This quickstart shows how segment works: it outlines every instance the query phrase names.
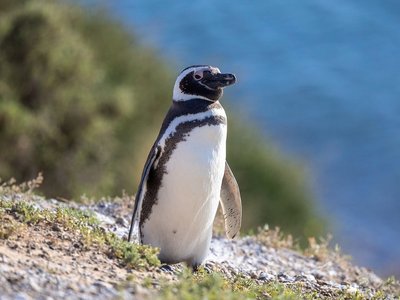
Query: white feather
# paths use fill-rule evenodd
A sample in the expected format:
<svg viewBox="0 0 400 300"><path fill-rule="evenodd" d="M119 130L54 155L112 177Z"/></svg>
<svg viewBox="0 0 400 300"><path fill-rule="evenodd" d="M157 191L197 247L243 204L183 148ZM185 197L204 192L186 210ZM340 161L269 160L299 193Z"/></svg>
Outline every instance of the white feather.
<svg viewBox="0 0 400 300"><path fill-rule="evenodd" d="M227 129L225 124L211 126L207 125L193 129L186 138L186 140L179 143L166 165L167 174L163 178L161 187L158 192L157 203L153 207L150 217L144 223L142 229L143 242L160 248L160 259L168 263L174 263L182 261L186 261L191 264L200 264L205 258L208 252L212 233L212 226L218 206L222 181L225 167ZM184 116L168 128L171 134L182 120L196 119L200 116L205 118L210 112L200 114ZM226 115L222 108L211 113Z"/></svg>

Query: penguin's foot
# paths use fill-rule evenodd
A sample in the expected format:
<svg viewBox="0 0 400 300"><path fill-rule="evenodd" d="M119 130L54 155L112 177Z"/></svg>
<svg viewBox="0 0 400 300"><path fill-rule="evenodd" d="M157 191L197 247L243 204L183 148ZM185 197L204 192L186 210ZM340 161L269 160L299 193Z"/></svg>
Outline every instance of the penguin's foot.
<svg viewBox="0 0 400 300"><path fill-rule="evenodd" d="M195 273L199 271L199 269L200 265L195 264L197 265L192 265L192 269L193 273Z"/></svg>
<svg viewBox="0 0 400 300"><path fill-rule="evenodd" d="M173 274L174 272L173 268L171 268L173 267L167 264L165 264L161 266L160 265L159 269L164 272Z"/></svg>
<svg viewBox="0 0 400 300"><path fill-rule="evenodd" d="M213 265L209 263L205 263L204 268L207 273L210 274L213 272Z"/></svg>

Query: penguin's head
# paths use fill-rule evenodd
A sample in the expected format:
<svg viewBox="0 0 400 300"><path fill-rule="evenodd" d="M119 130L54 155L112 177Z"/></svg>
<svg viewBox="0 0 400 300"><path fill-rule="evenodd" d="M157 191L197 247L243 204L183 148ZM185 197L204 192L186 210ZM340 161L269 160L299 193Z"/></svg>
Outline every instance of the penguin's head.
<svg viewBox="0 0 400 300"><path fill-rule="evenodd" d="M234 84L236 81L235 75L231 74L222 74L218 68L206 65L196 65L184 69L178 76L174 86L173 95L173 99L175 102L184 101L196 98L207 100L213 102L217 101L222 97L224 87Z"/></svg>

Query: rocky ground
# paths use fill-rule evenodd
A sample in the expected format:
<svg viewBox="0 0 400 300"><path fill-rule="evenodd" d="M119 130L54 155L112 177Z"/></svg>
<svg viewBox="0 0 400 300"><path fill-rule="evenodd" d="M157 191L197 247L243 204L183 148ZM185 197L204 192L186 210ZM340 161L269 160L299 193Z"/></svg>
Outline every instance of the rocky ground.
<svg viewBox="0 0 400 300"><path fill-rule="evenodd" d="M67 229L57 223L45 222L21 222L11 210L4 209L0 215L3 228L0 232L0 299L107 299L122 298L151 299L155 297L162 297L162 290L164 286L172 285L180 281L182 272L187 272L187 268L181 265L169 267L152 266L144 268L129 268L95 243L89 244L83 243L78 233ZM314 299L324 298L385 299L399 299L399 285L393 280L383 280L369 270L355 266L337 252L327 249L326 245L311 240L311 247L305 251L296 251L288 238L283 238L279 231L266 229L253 236L245 236L232 241L220 236L215 236L212 241L210 254L205 265L205 273L218 273L226 280L231 282L239 278L250 281L259 289L274 284L289 288L296 287L299 298ZM87 212L92 212L99 221L99 227L106 232L113 232L121 238L126 238L133 201L127 197L116 199L112 202L101 201L91 205L80 205L70 202L55 200L49 200L36 196L25 197L19 194L0 193L0 201L4 203L20 201L27 201L39 210L55 211L61 207L70 207ZM265 298L274 298L267 292L263 292Z"/></svg>

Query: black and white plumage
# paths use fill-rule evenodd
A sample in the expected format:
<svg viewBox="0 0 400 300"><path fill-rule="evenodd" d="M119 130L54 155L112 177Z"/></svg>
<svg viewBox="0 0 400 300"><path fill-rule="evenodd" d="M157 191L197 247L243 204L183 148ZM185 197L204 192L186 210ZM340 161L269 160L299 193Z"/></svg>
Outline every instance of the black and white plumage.
<svg viewBox="0 0 400 300"><path fill-rule="evenodd" d="M202 65L185 68L177 78L173 93L173 102L165 118L158 136L148 156L137 193L128 240L130 240L133 232L137 230L139 242L160 248L159 258L162 262L169 263L186 262L194 267L200 265L206 257L211 241L213 223L220 200L224 215L227 236L233 238L241 227L241 201L238 185L226 161L226 148L227 120L225 112L219 101L223 93L223 88L234 83L237 79L231 74L222 74L218 68Z"/></svg>

